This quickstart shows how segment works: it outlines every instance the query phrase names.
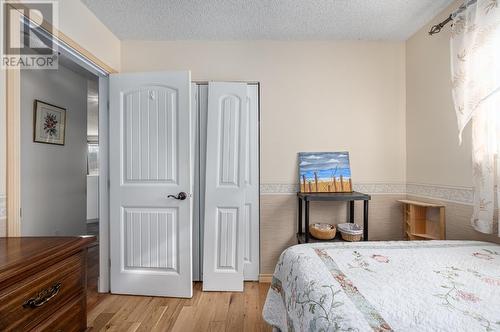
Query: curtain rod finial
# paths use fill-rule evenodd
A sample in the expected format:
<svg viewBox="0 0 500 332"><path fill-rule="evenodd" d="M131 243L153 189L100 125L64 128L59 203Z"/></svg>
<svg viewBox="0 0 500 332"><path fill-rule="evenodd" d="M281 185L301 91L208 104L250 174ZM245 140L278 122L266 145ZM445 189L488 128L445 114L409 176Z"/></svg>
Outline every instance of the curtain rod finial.
<svg viewBox="0 0 500 332"><path fill-rule="evenodd" d="M432 27L428 33L428 34L432 36L433 35L439 33L441 31L442 27L440 24L439 24L432 26Z"/></svg>
<svg viewBox="0 0 500 332"><path fill-rule="evenodd" d="M429 32L429 35L433 35L439 33L442 29L447 24L453 20L453 14L450 14L444 21L440 23L433 26L432 27Z"/></svg>

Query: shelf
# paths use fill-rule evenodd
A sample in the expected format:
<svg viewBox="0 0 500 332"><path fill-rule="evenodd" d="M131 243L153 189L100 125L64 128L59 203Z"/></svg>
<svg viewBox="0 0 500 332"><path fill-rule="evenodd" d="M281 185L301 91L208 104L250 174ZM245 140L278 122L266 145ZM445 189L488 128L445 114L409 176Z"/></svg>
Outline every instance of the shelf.
<svg viewBox="0 0 500 332"><path fill-rule="evenodd" d="M367 201L371 199L371 196L360 192L352 191L354 192L325 193L318 193L298 192L297 195L300 198L306 201L349 201L362 200Z"/></svg>
<svg viewBox="0 0 500 332"><path fill-rule="evenodd" d="M426 202L422 202L411 200L396 200L403 204L404 211L403 216L403 224L408 240L442 240L446 239L445 207L439 203L435 204ZM432 209L436 209L431 212Z"/></svg>
<svg viewBox="0 0 500 332"><path fill-rule="evenodd" d="M330 240L323 240L317 239L310 235L309 236L309 242L306 243L315 243L335 242L346 242L348 241L344 241L341 237L340 232L337 231L337 233L334 239ZM297 233L296 236L299 244L303 244L307 242L305 242L305 234L303 233Z"/></svg>
<svg viewBox="0 0 500 332"><path fill-rule="evenodd" d="M423 202L419 202L410 200L397 200L398 202L406 204L418 206L425 207L437 208L444 207L444 205L440 204L436 204Z"/></svg>
<svg viewBox="0 0 500 332"><path fill-rule="evenodd" d="M431 234L414 233L406 233L410 236L418 237L426 239L439 240L439 236L429 235Z"/></svg>
<svg viewBox="0 0 500 332"><path fill-rule="evenodd" d="M347 209L349 212L349 218L348 222L354 222L355 208L355 201L363 201L363 241L368 241L368 224L369 226L368 217L370 195L365 194L353 191L349 193L307 193L297 192L298 202L298 207L297 230L301 230L301 233L296 235L299 244L305 243L305 232L309 230L308 227L315 223L310 221L310 201L343 201L347 202ZM308 236L308 242L335 242L342 241L340 232L337 232L336 238L329 240L320 240L316 239L311 236Z"/></svg>

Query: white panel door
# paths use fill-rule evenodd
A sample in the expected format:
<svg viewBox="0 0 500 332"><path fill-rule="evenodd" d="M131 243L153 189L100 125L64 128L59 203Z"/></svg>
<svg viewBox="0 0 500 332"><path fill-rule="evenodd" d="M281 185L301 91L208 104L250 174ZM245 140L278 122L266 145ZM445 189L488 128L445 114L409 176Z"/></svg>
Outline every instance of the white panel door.
<svg viewBox="0 0 500 332"><path fill-rule="evenodd" d="M244 281L254 281L258 280L259 272L259 86L256 84L247 84L247 106L249 110L247 114L247 139L245 149L246 156L245 175L245 182L246 186L245 190L244 221L244 244L243 248L244 268ZM203 235L204 217L204 211L205 191L207 120L208 106L208 85L204 84L196 84L192 89L192 95L197 104L197 110L193 107L193 112L198 112L198 137L197 141L198 146L195 163L199 168L198 173L195 168L195 188L199 188L199 192L195 197L195 215L193 231L195 231L197 222L199 225L199 234ZM203 255L203 236L200 236L201 258ZM199 265L202 267L203 260L201 259ZM196 218L198 210L200 215ZM196 269L196 261L193 268ZM193 258L197 257L195 252ZM193 242L195 237L193 233Z"/></svg>
<svg viewBox="0 0 500 332"><path fill-rule="evenodd" d="M201 272L200 268L201 264L200 254L201 250L200 245L200 234L202 234L200 230L201 223L200 222L200 167L198 155L200 150L199 145L200 138L199 133L200 122L199 121L199 93L197 83L191 83L191 95L192 101L191 105L192 125L192 138L194 147L192 156L194 164L193 185L193 233L192 237L193 245L193 281L201 281Z"/></svg>
<svg viewBox="0 0 500 332"><path fill-rule="evenodd" d="M246 136L245 143L245 150L246 155L244 172L245 172L244 182L245 184L244 225L244 247L243 251L244 267L244 279L256 281L259 275L259 129L259 86L254 84L247 86L247 103L248 111L246 114L247 118L246 122L247 128L245 132Z"/></svg>
<svg viewBox="0 0 500 332"><path fill-rule="evenodd" d="M189 194L192 189L191 112L190 72L154 72L110 75L110 232L111 280L111 293L159 296L192 297L192 201Z"/></svg>
<svg viewBox="0 0 500 332"><path fill-rule="evenodd" d="M245 168L246 155L245 151L248 107L247 106L247 85L243 83L209 82L207 127L206 170L204 237L203 290L224 291L243 291L243 280L244 260L243 256L244 238Z"/></svg>

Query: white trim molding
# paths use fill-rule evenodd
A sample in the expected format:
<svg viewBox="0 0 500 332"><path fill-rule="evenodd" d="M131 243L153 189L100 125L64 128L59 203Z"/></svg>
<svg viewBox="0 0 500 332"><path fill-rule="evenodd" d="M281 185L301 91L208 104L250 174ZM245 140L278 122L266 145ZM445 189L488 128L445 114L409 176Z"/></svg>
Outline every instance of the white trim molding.
<svg viewBox="0 0 500 332"><path fill-rule="evenodd" d="M6 200L6 195L4 194L0 194L0 220L5 219L6 219L7 215Z"/></svg>

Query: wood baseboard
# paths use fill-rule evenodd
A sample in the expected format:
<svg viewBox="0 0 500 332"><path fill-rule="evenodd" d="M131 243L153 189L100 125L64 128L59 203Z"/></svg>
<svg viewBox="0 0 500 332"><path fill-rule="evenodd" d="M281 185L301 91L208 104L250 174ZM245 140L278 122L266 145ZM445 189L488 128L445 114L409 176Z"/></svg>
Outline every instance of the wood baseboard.
<svg viewBox="0 0 500 332"><path fill-rule="evenodd" d="M272 281L272 279L273 275L271 274L259 274L259 283L271 283Z"/></svg>

